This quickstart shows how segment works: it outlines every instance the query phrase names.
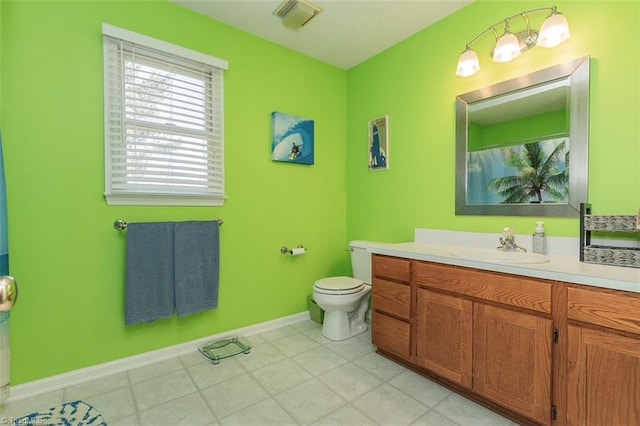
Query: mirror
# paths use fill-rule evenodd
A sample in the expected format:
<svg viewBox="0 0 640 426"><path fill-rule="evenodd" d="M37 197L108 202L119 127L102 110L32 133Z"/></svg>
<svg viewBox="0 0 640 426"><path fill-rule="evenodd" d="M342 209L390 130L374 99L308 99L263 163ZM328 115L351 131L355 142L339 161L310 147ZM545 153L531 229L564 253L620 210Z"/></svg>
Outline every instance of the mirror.
<svg viewBox="0 0 640 426"><path fill-rule="evenodd" d="M583 57L567 63L555 66L458 96L456 100L456 215L502 215L579 217L579 203L587 202L589 97L589 57Z"/></svg>

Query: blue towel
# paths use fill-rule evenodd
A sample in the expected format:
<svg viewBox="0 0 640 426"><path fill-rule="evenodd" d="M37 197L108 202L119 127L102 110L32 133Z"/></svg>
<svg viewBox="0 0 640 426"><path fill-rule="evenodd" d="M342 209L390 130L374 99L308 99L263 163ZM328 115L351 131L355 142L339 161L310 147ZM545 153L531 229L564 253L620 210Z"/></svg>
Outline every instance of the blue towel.
<svg viewBox="0 0 640 426"><path fill-rule="evenodd" d="M125 324L129 325L148 322L173 316L174 306L174 223L130 223L127 228L127 256Z"/></svg>
<svg viewBox="0 0 640 426"><path fill-rule="evenodd" d="M219 268L219 221L191 221L175 223L174 249L175 275L175 304L179 318L200 311L217 308L218 302Z"/></svg>

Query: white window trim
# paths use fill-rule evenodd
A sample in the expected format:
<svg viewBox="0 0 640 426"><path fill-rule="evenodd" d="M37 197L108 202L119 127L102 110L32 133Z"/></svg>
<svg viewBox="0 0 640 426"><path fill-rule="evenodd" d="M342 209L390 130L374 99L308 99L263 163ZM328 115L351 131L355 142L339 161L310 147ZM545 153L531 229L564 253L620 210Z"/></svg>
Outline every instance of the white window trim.
<svg viewBox="0 0 640 426"><path fill-rule="evenodd" d="M150 48L165 52L214 66L228 71L228 61L224 60L186 48L156 39L140 34L103 23L102 28L103 34L116 38L118 38Z"/></svg>
<svg viewBox="0 0 640 426"><path fill-rule="evenodd" d="M111 172L112 168L109 141L105 139L105 196L109 205L155 205L178 206L222 206L226 196L216 198L185 194L168 194L156 195L149 193L111 193ZM103 23L102 28L103 34L115 38L180 57L210 65L222 70L228 70L228 62L224 60L150 37ZM108 110L109 96L108 92L109 88L105 83L104 91L105 113L105 138L108 136L109 123ZM107 52L104 51L105 76L107 71ZM222 121L220 127L224 133L224 112L221 112ZM224 158L224 140L222 146L222 158Z"/></svg>

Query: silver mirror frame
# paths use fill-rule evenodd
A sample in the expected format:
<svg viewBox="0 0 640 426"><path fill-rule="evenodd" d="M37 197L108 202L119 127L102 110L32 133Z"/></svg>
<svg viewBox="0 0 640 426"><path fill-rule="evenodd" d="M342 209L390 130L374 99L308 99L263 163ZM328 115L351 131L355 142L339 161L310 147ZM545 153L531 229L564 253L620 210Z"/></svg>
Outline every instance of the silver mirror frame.
<svg viewBox="0 0 640 426"><path fill-rule="evenodd" d="M588 163L590 58L586 56L569 62L548 68L461 95L456 98L456 215L532 216L567 217L579 217L580 203L587 202L588 192ZM507 204L485 205L467 205L468 123L469 105L487 99L565 78L569 78L570 150L571 159L569 165L569 202L565 204Z"/></svg>

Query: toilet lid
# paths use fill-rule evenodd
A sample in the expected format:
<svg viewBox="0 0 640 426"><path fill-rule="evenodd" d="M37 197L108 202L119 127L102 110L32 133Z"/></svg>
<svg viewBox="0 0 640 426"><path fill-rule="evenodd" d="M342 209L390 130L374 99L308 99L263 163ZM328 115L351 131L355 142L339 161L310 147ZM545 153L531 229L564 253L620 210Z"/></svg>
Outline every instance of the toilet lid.
<svg viewBox="0 0 640 426"><path fill-rule="evenodd" d="M315 282L314 287L320 290L331 291L339 291L358 290L363 286L363 281L354 278L343 276L339 277L333 277L321 279Z"/></svg>

